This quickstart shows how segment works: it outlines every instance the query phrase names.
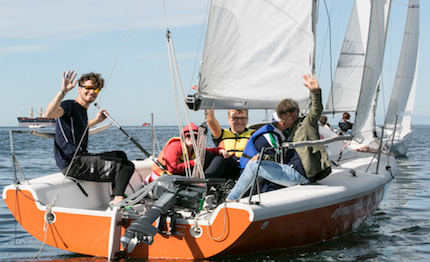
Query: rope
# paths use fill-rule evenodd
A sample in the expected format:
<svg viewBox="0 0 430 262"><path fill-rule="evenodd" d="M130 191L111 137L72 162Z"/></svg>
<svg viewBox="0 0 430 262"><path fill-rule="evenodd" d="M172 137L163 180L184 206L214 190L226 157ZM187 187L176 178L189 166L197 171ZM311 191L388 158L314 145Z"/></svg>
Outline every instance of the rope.
<svg viewBox="0 0 430 262"><path fill-rule="evenodd" d="M72 165L75 160L80 147L82 145L86 132L87 134L89 127L87 123L85 130L82 135L74 153L74 154L69 164L65 175L64 176L59 188L53 198L52 202L46 206L52 205L52 207L54 207L56 202L58 199L59 194L67 178Z"/></svg>
<svg viewBox="0 0 430 262"><path fill-rule="evenodd" d="M66 172L63 179L62 183L61 183L59 188L54 196L52 203L51 204L53 208L58 198L59 193L68 175L70 170L73 163L76 158L78 151L81 146L86 133L88 132L89 128L88 124L87 123L85 130L82 135L78 145ZM111 71L107 79L107 82L105 86L106 88L112 76L118 62L124 48L128 40L129 35L135 24L139 13L142 8L144 1L145 0L142 0L140 5L133 22L130 28L127 33L126 37L121 48L115 61Z"/></svg>
<svg viewBox="0 0 430 262"><path fill-rule="evenodd" d="M207 224L208 229L207 233L208 235L212 240L217 241L224 237L227 231L227 210L227 202L224 202L224 209L223 207L224 214L224 228L222 234L218 237L216 237L216 238L212 236L212 232L210 224L210 222L208 219L208 226Z"/></svg>
<svg viewBox="0 0 430 262"><path fill-rule="evenodd" d="M11 130L9 131L10 137L10 146L13 164L14 174L14 182L16 186L18 183L18 178L16 173L17 169L20 175L22 182L26 181L29 185L30 184L27 179L16 157L14 149L13 140L13 133L24 133L21 131Z"/></svg>
<svg viewBox="0 0 430 262"><path fill-rule="evenodd" d="M89 125L87 124L84 132L83 133L77 146L71 161L64 176L63 180L58 189L56 194L54 196L52 201L47 207L47 209L50 204L49 212L50 214L51 207L54 207L57 200L60 192L68 175L72 165L76 158L78 151L81 146L85 136L85 134L87 134L89 129ZM139 13L142 8L144 1L145 0L142 0L135 17L133 22L127 33L126 37L115 61L111 71L107 79L107 82L105 86L106 88L112 76L118 62L124 48L128 40L129 35L135 24Z"/></svg>
<svg viewBox="0 0 430 262"><path fill-rule="evenodd" d="M54 222L53 221L49 219L52 215L52 209L55 205L55 204L58 199L59 194L62 188L67 177L71 167L77 155L77 153L82 143L86 133L88 132L88 127L89 129L88 123L84 132L75 151L71 161L60 185L60 186L57 191L52 200L52 202L46 205L45 213L44 218L44 224L43 228L45 232L45 235L43 243L39 251L36 255L35 258L39 256L43 249L46 243L47 239L47 234L50 224Z"/></svg>
<svg viewBox="0 0 430 262"><path fill-rule="evenodd" d="M38 258L38 257L41 253L46 243L47 239L47 235L49 227L49 223L46 223L45 221L43 228L43 229L45 233L44 240L42 245L38 252L34 257L34 258Z"/></svg>
<svg viewBox="0 0 430 262"><path fill-rule="evenodd" d="M183 136L181 128L182 124L181 123L181 118L179 114L180 110L178 100L176 88L176 83L175 78L172 61L172 56L173 56L170 43L171 42L171 38L170 31L167 29L166 35L167 39L167 46L169 58L169 63L171 75L173 92L174 93L176 110L176 116L178 124L178 133L181 133L180 138L181 144L183 144L185 139ZM186 154L185 155L185 150L183 150L183 157L184 161L188 161L189 160ZM187 170L186 168L186 177L188 177Z"/></svg>
<svg viewBox="0 0 430 262"><path fill-rule="evenodd" d="M169 29L167 27L167 34L166 32L168 49L170 68L172 79L172 83L174 94L175 100L176 112L178 124L178 130L181 135L181 143L184 144L184 139L181 128L183 126L182 122L181 113L181 109L180 105L186 106L185 103L185 97L180 79L178 67L175 53L174 48ZM199 162L201 153L198 146L193 147L196 157L195 162ZM190 125L189 128L193 145L197 144L194 136L195 134ZM190 152L184 153L187 151L183 149L183 158L185 161L189 161ZM186 177L192 177L191 171L189 166L186 166L185 173ZM185 115L187 123L191 123L190 117L188 111L185 110ZM179 93L180 93L183 102L181 103L179 100ZM177 79L179 87L177 87L175 79L176 81Z"/></svg>
<svg viewBox="0 0 430 262"><path fill-rule="evenodd" d="M65 175L59 187L50 204L46 205L45 216L44 228L45 234L44 240L42 246L39 251L36 255L35 258L39 256L43 249L46 243L47 239L47 233L50 225L53 221L48 219L52 213L52 209L55 205L57 200L60 192L69 173L71 167L76 158L78 151L82 144L83 140L85 136L88 132L89 128L88 123L82 136L72 158ZM107 87L109 83L118 62L124 49L129 37L130 33L134 26L136 22L138 16L143 6L144 0L142 0L130 29L128 31L122 46L114 63L111 71L107 79L105 87ZM15 155L13 155L13 162L17 163ZM21 170L18 163L18 168L21 173Z"/></svg>
<svg viewBox="0 0 430 262"><path fill-rule="evenodd" d="M185 97L178 68L175 52L167 18L167 11L165 1L163 0L164 16L165 17L167 42L169 58L170 68L172 80L172 85L174 93L179 133L181 134L181 143L184 143L184 139L181 128L184 126L182 122L181 113L181 105L186 109ZM206 151L206 141L203 142L203 138L206 138L206 136L199 136L200 138L197 143L194 138L194 132L190 127L190 132L192 140L193 148L196 157L195 160L194 174L192 174L189 165L185 169L186 177L204 177L202 164L204 161L204 155ZM184 110L185 117L187 123L191 123L190 117L188 111ZM189 161L190 153L186 154L183 149L183 158L185 161ZM202 36L203 36L204 29L203 27L200 40L198 50L200 50ZM208 4L205 20L208 14L209 6ZM179 101L179 94L182 101L183 102ZM176 81L179 83L177 88ZM204 147L201 145L205 144ZM197 62L197 55L196 60ZM195 64L196 67L196 61ZM194 76L194 70L193 73ZM200 134L200 128L199 131Z"/></svg>
<svg viewBox="0 0 430 262"><path fill-rule="evenodd" d="M198 135L198 140L196 145L194 146L198 148L197 153L198 151L200 155L196 158L196 164L193 170L193 176L191 177L200 178L205 178L205 175L203 169L205 158L206 151L207 137L207 126L205 121L199 128Z"/></svg>

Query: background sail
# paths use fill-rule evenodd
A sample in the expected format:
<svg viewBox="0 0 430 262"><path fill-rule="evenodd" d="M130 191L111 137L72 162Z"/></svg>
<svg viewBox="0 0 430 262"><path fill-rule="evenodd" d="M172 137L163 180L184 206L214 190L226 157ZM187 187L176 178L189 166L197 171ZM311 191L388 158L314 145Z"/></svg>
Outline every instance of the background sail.
<svg viewBox="0 0 430 262"><path fill-rule="evenodd" d="M232 108L273 109L280 100L288 97L297 100L303 109L309 105L309 91L303 87L302 74L311 73L314 59L314 38L312 18L314 0L296 1L273 0L269 1L251 0L215 0L212 1L202 62L199 91L203 99L201 108L207 108L228 109Z"/></svg>
<svg viewBox="0 0 430 262"><path fill-rule="evenodd" d="M355 1L342 48L340 57L333 81L333 86L328 98L325 113L355 112L353 133L355 137L360 144L367 144L373 139L375 130L374 116L374 112L376 105L376 91L381 74L385 42L385 27L384 0L368 0L364 1Z"/></svg>
<svg viewBox="0 0 430 262"><path fill-rule="evenodd" d="M332 113L355 112L356 110L362 82L362 78L368 40L370 16L370 1L356 1L353 7L342 47L333 81L333 86L329 95L326 106L324 111L327 113Z"/></svg>
<svg viewBox="0 0 430 262"><path fill-rule="evenodd" d="M373 139L375 131L374 120L369 121L370 116L374 116L373 107L369 107L376 99L376 91L382 70L382 66L385 47L385 33L384 4L384 0L372 0L370 13L371 15L369 29L369 36L366 54L366 58L363 73L362 89L361 87L356 113L355 123L353 129L356 139L362 143L366 144Z"/></svg>
<svg viewBox="0 0 430 262"><path fill-rule="evenodd" d="M394 128L396 116L398 116L397 123L396 133L402 137L411 131L411 122L413 106L415 98L416 76L418 62L419 36L419 0L410 0L409 2L407 18L402 48L399 60L399 63L393 88L387 111L385 127L392 132Z"/></svg>

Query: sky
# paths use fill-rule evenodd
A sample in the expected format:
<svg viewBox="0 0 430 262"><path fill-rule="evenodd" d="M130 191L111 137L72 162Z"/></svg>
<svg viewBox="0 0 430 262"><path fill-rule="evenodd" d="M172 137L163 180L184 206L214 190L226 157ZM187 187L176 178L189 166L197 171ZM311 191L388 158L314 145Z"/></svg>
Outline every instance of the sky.
<svg viewBox="0 0 430 262"><path fill-rule="evenodd" d="M0 85L2 92L0 103L0 126L18 126L17 116L29 116L31 107L36 112L45 108L60 89L63 71L75 70L78 75L89 72L101 73L106 80L106 86L99 95L97 103L108 111L111 117L121 126L140 125L150 121L153 112L155 125L177 125L176 108L169 63L166 38L166 27L170 29L177 58L181 81L185 95L193 93L190 87L198 82L199 62L203 51L204 33L208 10L208 0L129 0L117 1L109 0L75 1L41 0L0 0ZM332 66L330 62L326 29L318 29L316 61L316 70L323 93L323 99L327 97L330 86L330 67L335 66L348 21L353 1L339 0L326 0L332 23ZM387 107L400 52L407 9L406 0L393 1L385 55L382 84L383 88L378 104L377 123L381 124ZM424 85L425 75L429 68L429 29L424 26L429 24L430 4L429 0L421 1L420 10L421 14L420 51L417 92L412 124L430 124L430 108L428 101L430 90ZM250 123L262 121L266 113L250 111ZM203 111L189 112L191 122L202 123ZM321 0L319 23L326 28L327 16ZM226 111L220 110L215 113L222 125L226 125ZM67 94L66 99L76 99L77 91L73 90ZM90 117L94 116L97 109L92 106L88 112ZM338 122L337 116L328 120Z"/></svg>

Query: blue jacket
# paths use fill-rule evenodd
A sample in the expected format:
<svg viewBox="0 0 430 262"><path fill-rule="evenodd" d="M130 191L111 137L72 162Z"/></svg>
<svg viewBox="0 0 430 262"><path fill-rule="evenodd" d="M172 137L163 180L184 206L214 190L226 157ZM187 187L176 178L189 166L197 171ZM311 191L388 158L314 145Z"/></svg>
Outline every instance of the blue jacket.
<svg viewBox="0 0 430 262"><path fill-rule="evenodd" d="M304 168L300 158L295 149L281 148L282 142L286 141L286 134L278 129L272 124L269 124L259 129L258 134L253 138L251 142L252 144L248 143L247 145L249 145L245 157L241 157L241 165L245 165L242 168L248 163L250 158L261 152L262 148L272 148L265 151L264 153L265 155L274 156L264 160L275 161L281 163L289 165L301 174L305 176Z"/></svg>
<svg viewBox="0 0 430 262"><path fill-rule="evenodd" d="M272 124L267 124L262 127L253 133L245 147L242 157L240 159L240 168L244 169L246 165L253 156L260 152L261 148L256 149L255 144L256 139L265 134L269 133L273 134L275 138L278 141L273 141L277 144L268 145L270 146L277 147L281 145L283 139L282 135L277 132L275 130L275 126Z"/></svg>
<svg viewBox="0 0 430 262"><path fill-rule="evenodd" d="M307 178L313 181L319 180L325 177L331 173L331 164L323 145L314 145L316 146L300 147L296 148L295 150L300 159L301 165L303 166L304 174ZM321 91L319 90L315 92L311 92L312 103L308 114L304 117L299 119L295 126L293 127L289 136L289 140L296 142L319 140L320 136L318 130L318 121L322 112ZM277 129L271 124L262 127L251 136L250 140L245 148L244 153L240 161L241 168L244 168L249 159L260 152L255 147L255 141L259 135L263 135L263 133L275 133ZM300 172L296 167L294 168Z"/></svg>

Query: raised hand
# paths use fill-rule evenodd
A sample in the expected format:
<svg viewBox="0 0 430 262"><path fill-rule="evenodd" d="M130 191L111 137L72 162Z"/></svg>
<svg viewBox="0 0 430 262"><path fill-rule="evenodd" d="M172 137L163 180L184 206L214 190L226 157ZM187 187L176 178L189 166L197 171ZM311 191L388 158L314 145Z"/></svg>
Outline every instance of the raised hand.
<svg viewBox="0 0 430 262"><path fill-rule="evenodd" d="M304 87L305 86L311 91L315 91L319 90L319 85L315 75L312 76L308 74L304 74L306 75L303 75L303 78L306 83L304 83Z"/></svg>
<svg viewBox="0 0 430 262"><path fill-rule="evenodd" d="M77 82L77 80L75 80L75 78L77 74L72 70L73 71L68 71L67 74L64 72L63 73L63 77L62 86L61 90L65 92L67 92L73 89L75 86Z"/></svg>

